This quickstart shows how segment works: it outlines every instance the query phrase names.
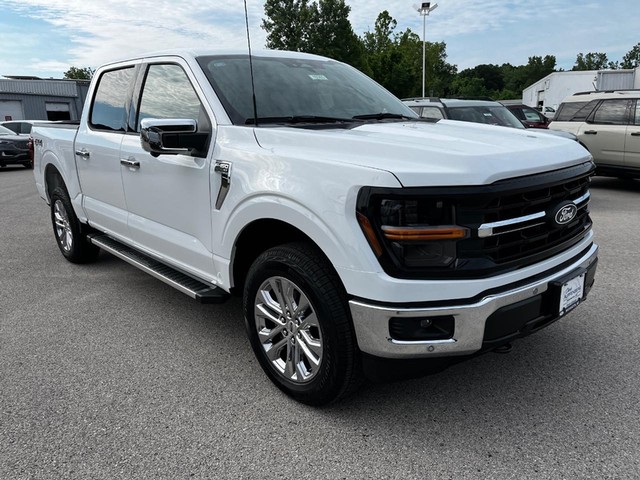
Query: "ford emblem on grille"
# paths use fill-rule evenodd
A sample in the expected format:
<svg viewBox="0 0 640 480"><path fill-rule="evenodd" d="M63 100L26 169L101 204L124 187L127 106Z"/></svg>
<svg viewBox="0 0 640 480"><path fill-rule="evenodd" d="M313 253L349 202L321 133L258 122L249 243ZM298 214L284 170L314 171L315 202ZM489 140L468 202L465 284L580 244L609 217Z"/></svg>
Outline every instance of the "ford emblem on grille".
<svg viewBox="0 0 640 480"><path fill-rule="evenodd" d="M573 220L577 215L577 206L572 202L566 204L560 205L555 212L553 217L555 222L558 226L562 226L567 224Z"/></svg>

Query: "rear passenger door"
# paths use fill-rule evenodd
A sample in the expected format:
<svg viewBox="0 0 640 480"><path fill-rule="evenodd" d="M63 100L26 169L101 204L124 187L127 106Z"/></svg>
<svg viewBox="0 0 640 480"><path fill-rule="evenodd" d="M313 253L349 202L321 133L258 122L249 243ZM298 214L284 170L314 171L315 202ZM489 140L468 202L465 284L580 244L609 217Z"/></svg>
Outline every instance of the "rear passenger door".
<svg viewBox="0 0 640 480"><path fill-rule="evenodd" d="M120 239L128 239L127 212L122 182L120 159L120 148L126 128L128 104L135 78L136 66L126 66L121 68L115 68L101 73L93 93L91 108L81 123L76 138L74 149L78 176L83 194L83 206L91 225Z"/></svg>
<svg viewBox="0 0 640 480"><path fill-rule="evenodd" d="M627 135L625 143L625 164L626 168L637 169L640 174L640 98L635 103L633 119L632 123L627 130Z"/></svg>
<svg viewBox="0 0 640 480"><path fill-rule="evenodd" d="M211 114L206 106L203 95L188 65L181 59L172 58L147 65L141 80L141 91L137 105L138 114L132 125L132 131L124 137L121 152L123 183L129 214L128 222L132 237L137 247L183 270L205 279L213 278L213 258L211 248L212 229L211 225L210 156L207 152L191 155L186 154L153 156L142 148L140 138L140 121L145 118L166 119L196 119L198 131L208 133L206 151L211 151L214 139Z"/></svg>
<svg viewBox="0 0 640 480"><path fill-rule="evenodd" d="M587 147L597 163L604 165L623 166L625 154L625 143L633 100L624 99L608 99L602 101L591 114L585 123L581 125L578 136L580 140Z"/></svg>

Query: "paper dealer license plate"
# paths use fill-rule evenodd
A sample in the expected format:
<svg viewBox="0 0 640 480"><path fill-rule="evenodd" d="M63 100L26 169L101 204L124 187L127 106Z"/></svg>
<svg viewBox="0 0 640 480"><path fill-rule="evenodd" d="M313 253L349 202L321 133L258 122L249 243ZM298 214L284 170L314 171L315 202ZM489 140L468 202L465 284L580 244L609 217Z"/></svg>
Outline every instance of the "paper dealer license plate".
<svg viewBox="0 0 640 480"><path fill-rule="evenodd" d="M577 306L584 296L585 273L584 273L566 282L562 285L560 294L559 315L561 316L567 313Z"/></svg>

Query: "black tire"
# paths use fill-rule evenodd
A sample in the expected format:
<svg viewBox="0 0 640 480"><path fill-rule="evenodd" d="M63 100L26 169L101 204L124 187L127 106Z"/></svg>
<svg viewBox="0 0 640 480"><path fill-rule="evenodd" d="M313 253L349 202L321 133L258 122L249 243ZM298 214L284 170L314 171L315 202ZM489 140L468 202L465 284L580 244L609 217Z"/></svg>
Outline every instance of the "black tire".
<svg viewBox="0 0 640 480"><path fill-rule="evenodd" d="M89 243L86 237L85 227L79 221L75 213L68 195L65 189L61 187L56 187L53 191L51 197L51 219L56 242L61 252L66 259L73 263L88 263L96 260L99 253L99 248Z"/></svg>
<svg viewBox="0 0 640 480"><path fill-rule="evenodd" d="M317 406L327 404L351 393L359 387L363 380L359 351L357 347L345 291L339 278L323 255L312 246L305 243L292 243L266 250L255 261L249 270L245 284L243 302L246 328L251 345L262 368L275 385L290 396L303 403ZM296 314L290 316L289 307L276 323L263 313L269 301L262 303L265 298L272 300L270 312L277 316L282 304L294 307ZM271 293L266 293L270 285L289 285L292 292L288 298L295 300L288 303L275 295L275 287ZM299 359L294 376L288 374L290 363L282 356L294 355L297 350ZM283 332L272 337L271 343L260 340L260 335L265 339L277 331ZM310 359L320 351L318 365L313 364ZM303 347L316 349L309 355ZM291 325L290 334L285 325ZM268 358L267 347L272 357ZM297 320L299 329L294 325Z"/></svg>
<svg viewBox="0 0 640 480"><path fill-rule="evenodd" d="M28 169L34 169L32 160L27 162L23 163L23 166Z"/></svg>

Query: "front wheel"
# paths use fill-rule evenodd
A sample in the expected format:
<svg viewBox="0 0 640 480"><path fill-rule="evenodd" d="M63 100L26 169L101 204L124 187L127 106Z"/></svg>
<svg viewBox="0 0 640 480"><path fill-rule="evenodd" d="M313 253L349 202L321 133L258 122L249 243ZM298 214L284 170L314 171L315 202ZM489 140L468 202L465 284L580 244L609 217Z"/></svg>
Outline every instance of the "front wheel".
<svg viewBox="0 0 640 480"><path fill-rule="evenodd" d="M83 231L83 227L75 213L66 190L61 187L56 187L52 193L51 198L51 218L56 241L61 252L66 259L73 263L87 263L95 260L99 253L99 248L89 243Z"/></svg>
<svg viewBox="0 0 640 480"><path fill-rule="evenodd" d="M244 290L244 308L246 327L251 345L262 368L276 386L297 400L310 405L324 405L354 391L361 382L360 360L344 290L337 275L323 255L310 245L303 243L292 243L268 250L259 256L250 268Z"/></svg>

